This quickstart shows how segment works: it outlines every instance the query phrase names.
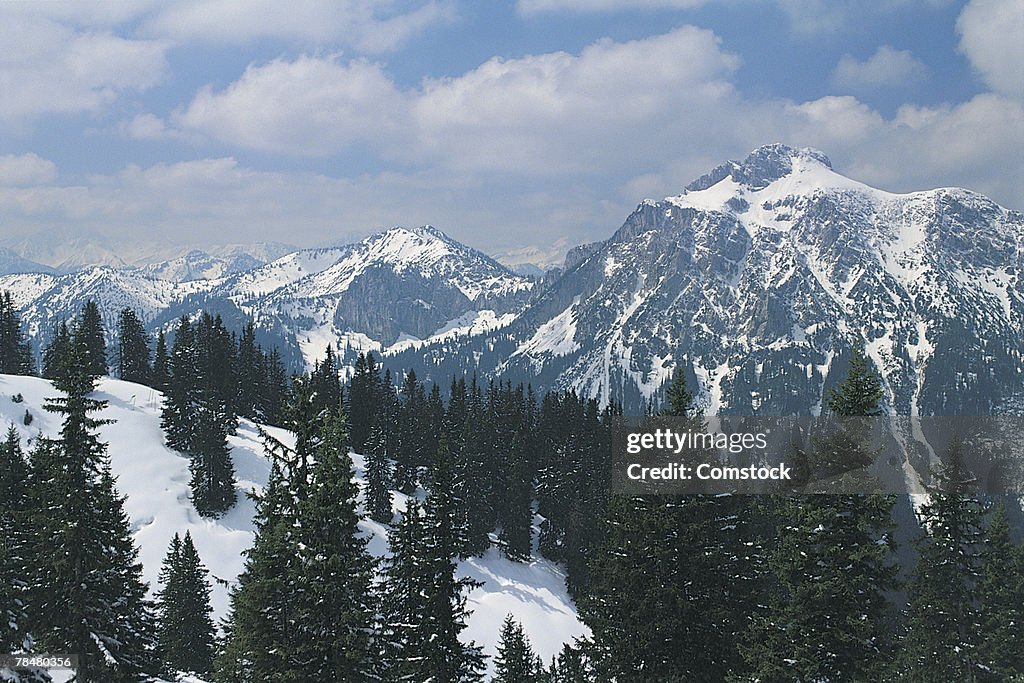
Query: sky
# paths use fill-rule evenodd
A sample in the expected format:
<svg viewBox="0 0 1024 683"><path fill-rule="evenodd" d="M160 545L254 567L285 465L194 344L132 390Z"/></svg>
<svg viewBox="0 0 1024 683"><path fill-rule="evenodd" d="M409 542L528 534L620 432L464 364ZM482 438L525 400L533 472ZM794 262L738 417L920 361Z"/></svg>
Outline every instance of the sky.
<svg viewBox="0 0 1024 683"><path fill-rule="evenodd" d="M713 167L771 142L820 148L842 174L893 192L957 185L982 192L1006 207L1024 210L1024 5L1018 0L303 0L215 0L74 2L0 2L0 240L36 235L101 236L114 241L205 245L273 241L308 246L347 242L386 227L431 224L470 245L495 255L530 246L541 254L608 237L643 198L670 196Z"/></svg>

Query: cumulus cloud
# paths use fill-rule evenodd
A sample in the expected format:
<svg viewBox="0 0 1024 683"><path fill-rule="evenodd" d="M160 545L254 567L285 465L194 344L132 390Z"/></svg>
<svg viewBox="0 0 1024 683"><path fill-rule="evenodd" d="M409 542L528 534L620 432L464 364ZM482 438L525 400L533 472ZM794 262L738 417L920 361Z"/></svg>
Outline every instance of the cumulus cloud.
<svg viewBox="0 0 1024 683"><path fill-rule="evenodd" d="M960 38L959 48L992 90L1020 100L1024 98L1024 12L1019 0L971 0L961 12L956 25Z"/></svg>
<svg viewBox="0 0 1024 683"><path fill-rule="evenodd" d="M52 182L56 177L57 173L55 164L51 161L40 157L33 153L18 155L9 154L0 156L0 185L13 186L28 184L43 184Z"/></svg>
<svg viewBox="0 0 1024 683"><path fill-rule="evenodd" d="M708 0L518 0L516 7L520 14L527 16L553 12L594 12L635 11L639 9L686 9L703 5Z"/></svg>
<svg viewBox="0 0 1024 683"><path fill-rule="evenodd" d="M1 3L0 8L0 92L0 118L10 122L30 121L41 114L95 112L125 93L145 90L160 81L167 71L165 53L168 45L165 41L127 39L105 30L81 30L45 17L28 14L16 9L21 3Z"/></svg>
<svg viewBox="0 0 1024 683"><path fill-rule="evenodd" d="M404 98L380 65L361 60L343 63L337 55L324 57L303 56L291 61L279 59L263 65L249 67L241 77L222 91L216 92L208 86L200 90L186 109L174 117L181 129L204 134L223 142L259 150L311 156L326 156L339 152L355 141L377 139L394 133L406 107Z"/></svg>
<svg viewBox="0 0 1024 683"><path fill-rule="evenodd" d="M848 54L842 56L831 76L831 82L836 87L854 92L868 91L880 88L895 88L909 86L924 80L928 73L927 67L913 56L909 50L897 50L890 46L884 45L878 48L873 55L862 62Z"/></svg>
<svg viewBox="0 0 1024 683"><path fill-rule="evenodd" d="M393 50L427 27L450 20L455 16L454 6L446 0L422 0L418 2L398 2L394 0L299 0L288 2L273 0L188 0L162 6L145 18L141 26L144 34L175 39L182 42L201 41L219 44L242 44L259 39L277 39L305 44L354 46L364 52L376 53Z"/></svg>

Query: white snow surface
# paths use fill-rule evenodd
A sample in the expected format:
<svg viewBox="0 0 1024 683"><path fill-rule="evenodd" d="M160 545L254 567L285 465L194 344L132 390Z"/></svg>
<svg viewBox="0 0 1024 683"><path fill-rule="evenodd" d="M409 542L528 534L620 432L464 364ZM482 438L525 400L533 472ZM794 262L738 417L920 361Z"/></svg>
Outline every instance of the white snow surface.
<svg viewBox="0 0 1024 683"><path fill-rule="evenodd" d="M188 459L165 446L160 423L161 393L140 385L107 378L101 380L94 397L109 403L99 416L114 421L100 428L100 437L106 444L119 493L125 497L125 507L140 554L145 579L155 591L157 575L173 534L190 532L201 557L214 580L212 599L215 622L228 616L230 587L244 567L244 552L254 540L254 504L245 494L266 484L270 468L255 424L243 419L236 435L229 439L236 473L239 502L222 518L211 520L199 516L189 500ZM484 555L459 563L458 573L484 583L469 594L468 607L473 611L462 637L483 646L491 671L501 623L509 612L524 625L536 651L547 661L575 638L589 634L566 591L562 567L537 556L528 563L512 562L493 549ZM47 379L0 374L0 430L12 424L19 430L25 450L38 435L57 436L61 424L60 416L42 410L45 399L59 395ZM359 524L369 538L369 550L379 556L387 554L386 527L367 519ZM293 436L285 430L266 426L266 432L288 444ZM357 483L364 487L362 455L353 454ZM392 501L397 512L404 509L406 497L395 491ZM33 416L32 425L25 426L22 419L27 409ZM12 398L19 393L24 401L16 403Z"/></svg>

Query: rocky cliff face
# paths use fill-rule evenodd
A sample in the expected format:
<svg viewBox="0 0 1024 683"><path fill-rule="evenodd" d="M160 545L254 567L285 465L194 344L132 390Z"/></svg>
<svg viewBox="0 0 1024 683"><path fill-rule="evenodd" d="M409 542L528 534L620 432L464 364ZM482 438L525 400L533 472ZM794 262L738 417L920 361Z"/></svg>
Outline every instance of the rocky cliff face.
<svg viewBox="0 0 1024 683"><path fill-rule="evenodd" d="M211 279L168 282L140 269L92 268L68 275L37 274L0 276L0 290L11 289L31 332L41 339L52 321L73 316L87 297L98 300L110 326L123 305L138 309L154 329L203 308L221 313L234 326L251 316L261 328L263 343L280 345L294 362L310 364L334 343L349 362L358 350L387 350L387 363L397 370L411 367L446 386L451 372L470 372L531 382L536 389L572 388L606 402L618 398L632 411L658 395L676 367L683 368L708 411L737 414L816 414L831 384L843 375L849 348L862 342L885 377L891 411L906 414L1024 414L1024 217L968 190L949 188L900 195L874 189L836 173L822 152L771 144L712 170L671 198L642 202L610 239L571 250L562 269L534 282L429 227L387 230L351 246L294 252L270 263ZM204 266L199 254L190 265Z"/></svg>
<svg viewBox="0 0 1024 683"><path fill-rule="evenodd" d="M642 203L610 239L582 254L502 335L492 335L492 344L508 355L489 362L484 344L477 343L481 368L533 381L535 386L573 388L606 401L615 397L635 408L662 388L676 366L684 367L709 412L741 414L816 414L829 385L845 372L845 359L852 344L863 343L886 378L891 410L900 414L981 414L1024 410L1024 279L1024 217L961 188L897 195L873 189L835 173L823 153L774 145L758 149L742 162L728 162L691 184L678 196Z"/></svg>

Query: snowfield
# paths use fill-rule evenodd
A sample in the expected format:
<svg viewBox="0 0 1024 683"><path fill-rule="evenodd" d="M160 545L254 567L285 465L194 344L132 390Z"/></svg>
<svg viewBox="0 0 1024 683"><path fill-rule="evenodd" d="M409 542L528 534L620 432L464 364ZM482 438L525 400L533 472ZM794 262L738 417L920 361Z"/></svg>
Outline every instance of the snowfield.
<svg viewBox="0 0 1024 683"><path fill-rule="evenodd" d="M173 534L191 532L198 552L213 578L212 606L218 623L228 615L230 589L244 565L243 552L252 545L254 504L245 494L265 486L270 470L255 423L242 419L236 436L230 438L240 500L222 519L210 520L200 517L190 502L188 460L165 446L160 423L161 393L145 386L104 378L93 397L110 402L100 417L115 421L100 428L101 439L106 442L119 493L123 495L144 570L144 577L154 591L160 566ZM588 633L566 591L563 570L558 565L537 557L528 563L514 563L492 549L483 556L459 563L459 573L484 583L469 595L470 619L462 637L484 646L484 652L494 658L501 623L509 612L522 623L538 654L547 662L561 650L563 644ZM32 377L0 375L0 430L15 424L27 452L38 435L57 436L61 424L60 417L42 410L45 399L59 395L48 380ZM370 538L369 549L379 557L387 553L386 526L365 519L360 525ZM269 426L265 431L284 442L291 442L290 432ZM363 486L363 457L353 453L357 482ZM405 496L396 492L392 500L396 510L404 509ZM34 416L30 426L22 424L26 409ZM13 400L20 393L22 402Z"/></svg>

